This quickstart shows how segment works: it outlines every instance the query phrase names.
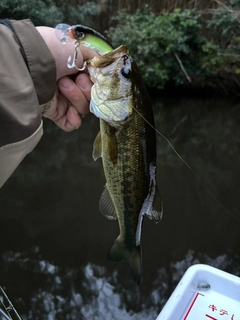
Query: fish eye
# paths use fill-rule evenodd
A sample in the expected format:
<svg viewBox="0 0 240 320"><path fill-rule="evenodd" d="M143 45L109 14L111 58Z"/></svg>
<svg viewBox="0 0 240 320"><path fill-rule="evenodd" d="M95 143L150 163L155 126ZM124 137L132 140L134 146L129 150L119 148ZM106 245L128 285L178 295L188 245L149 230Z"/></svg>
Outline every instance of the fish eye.
<svg viewBox="0 0 240 320"><path fill-rule="evenodd" d="M122 74L124 78L129 79L131 72L130 68L127 66L125 66L125 67L121 69L121 74Z"/></svg>

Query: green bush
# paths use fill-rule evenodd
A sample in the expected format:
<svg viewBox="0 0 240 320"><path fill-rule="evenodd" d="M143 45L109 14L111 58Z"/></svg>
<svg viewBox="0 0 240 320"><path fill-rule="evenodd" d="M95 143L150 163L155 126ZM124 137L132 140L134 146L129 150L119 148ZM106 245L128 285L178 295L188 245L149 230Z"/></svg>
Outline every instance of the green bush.
<svg viewBox="0 0 240 320"><path fill-rule="evenodd" d="M220 7L213 11L212 17L208 20L206 25L211 31L211 36L216 45L218 49L209 59L205 59L206 64L210 69L214 69L218 71L223 71L229 73L229 76L238 75L240 71L240 57L239 53L240 43L240 0L230 0L228 5L221 5Z"/></svg>
<svg viewBox="0 0 240 320"><path fill-rule="evenodd" d="M207 21L207 27L212 30L212 35L215 41L219 44L220 48L225 49L231 45L233 39L240 36L240 9L239 11L240 4L240 0L230 0L230 6L224 6L214 10L213 14L211 19Z"/></svg>
<svg viewBox="0 0 240 320"><path fill-rule="evenodd" d="M236 10L240 7L240 0L230 0L231 7L225 6L214 11L211 17L206 22L207 28L211 28L211 36L208 40L203 34L202 29L203 18L195 9L191 10L184 10L176 9L171 13L164 11L159 15L154 14L147 5L144 11L138 10L133 16L125 11L120 11L114 19L115 26L110 28L108 32L108 36L112 41L114 48L124 43L129 47L130 53L138 64L146 84L150 87L159 88L163 88L168 82L177 85L182 84L192 80L203 82L211 77L216 77L223 71L231 75L240 73L240 57L239 53L240 39L239 23L240 11Z"/></svg>
<svg viewBox="0 0 240 320"><path fill-rule="evenodd" d="M63 14L64 20L64 22L70 24L70 25L77 24L82 24L90 27L94 27L94 20L95 22L97 16L99 16L101 10L99 5L94 2L86 2L83 7L83 5L70 6L66 0L62 0L61 3L61 10Z"/></svg>
<svg viewBox="0 0 240 320"><path fill-rule="evenodd" d="M38 26L40 25L51 26L53 27L59 23L64 22L70 24L70 25L79 23L80 24L92 25L95 17L99 15L100 11L100 6L93 2L88 2L83 6L78 5L74 6L69 5L68 1L64 0L58 1L59 6L58 8L53 0L1 0L0 5L0 14L1 18L6 18L19 20L28 18L32 21L34 25Z"/></svg>
<svg viewBox="0 0 240 320"><path fill-rule="evenodd" d="M29 18L36 26L39 25L54 26L63 20L63 15L58 7L57 8L52 0L10 0L12 1L6 0L1 0L0 7L0 14L1 18L15 19L16 20L25 19Z"/></svg>
<svg viewBox="0 0 240 320"><path fill-rule="evenodd" d="M138 10L135 15L131 15L124 11L120 11L116 18L116 26L109 29L108 34L112 41L114 47L125 44L129 47L130 53L134 58L140 68L147 85L150 87L163 88L167 82L171 81L178 85L186 82L186 72L191 78L191 75L197 75L204 72L199 67L200 58L203 53L203 47L207 44L207 40L201 36L201 28L200 15L194 10L185 10L175 9L172 13L164 12L160 15L155 15L148 6L144 11Z"/></svg>

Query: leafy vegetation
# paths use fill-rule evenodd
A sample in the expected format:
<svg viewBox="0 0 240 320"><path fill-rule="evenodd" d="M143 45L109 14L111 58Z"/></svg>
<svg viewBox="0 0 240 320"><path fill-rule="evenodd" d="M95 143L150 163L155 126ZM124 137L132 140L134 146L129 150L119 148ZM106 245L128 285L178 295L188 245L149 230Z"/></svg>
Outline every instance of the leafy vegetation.
<svg viewBox="0 0 240 320"><path fill-rule="evenodd" d="M185 82L203 81L212 77L216 77L222 71L230 71L236 74L239 70L237 64L240 60L240 56L237 53L238 43L233 47L233 40L237 43L238 39L239 21L229 8L224 8L214 11L211 17L207 22L207 28L212 28L211 38L207 39L203 34L202 29L202 16L195 9L187 10L176 9L172 12L168 12L164 11L158 15L153 12L147 5L143 11L137 10L136 14L132 15L124 11L120 11L114 19L116 25L108 30L108 35L114 46L118 46L122 44L128 45L130 52L138 63L146 83L149 87L162 88L169 83L176 85L187 83ZM231 44L226 52L226 43L228 40ZM236 0L234 5L240 1Z"/></svg>
<svg viewBox="0 0 240 320"><path fill-rule="evenodd" d="M0 4L0 14L1 18L16 19L16 20L25 19L29 18L36 26L42 25L54 27L57 23L63 22L71 24L79 23L89 25L93 25L94 17L100 14L100 7L94 2L88 2L82 6L79 5L75 6L71 6L67 1L63 0L58 1L58 7L53 0L12 0L10 1L6 0L2 0Z"/></svg>
<svg viewBox="0 0 240 320"><path fill-rule="evenodd" d="M35 25L45 25L52 26L58 23L63 20L63 15L60 9L56 7L55 3L51 0L12 0L10 1L6 0L2 0L0 6L0 14L1 18L16 19L16 20L25 19L29 18Z"/></svg>
<svg viewBox="0 0 240 320"><path fill-rule="evenodd" d="M177 84L181 84L185 82L186 76L184 73L184 68L191 75L200 73L199 62L200 58L203 53L203 46L207 44L207 40L201 35L201 27L200 16L195 10L185 10L175 9L171 14L165 11L160 15L155 15L148 6L144 11L138 10L135 15L131 15L124 11L120 11L118 15L115 19L117 23L115 27L110 28L108 34L112 41L114 46L118 46L123 43L128 45L131 53L134 57L140 67L148 86L152 87L163 88L167 82L172 81Z"/></svg>
<svg viewBox="0 0 240 320"><path fill-rule="evenodd" d="M74 6L69 5L68 1L62 0L61 1L61 12L63 13L63 17L64 21L71 25L76 24L81 24L86 25L90 27L94 27L96 18L97 17L99 16L101 9L99 5L92 1L88 2L87 2L83 5L78 4Z"/></svg>
<svg viewBox="0 0 240 320"><path fill-rule="evenodd" d="M235 42L231 42L240 36L240 28L239 30L240 24L240 0L230 0L229 6L224 5L213 11L213 14L211 19L207 21L207 27L212 29L212 36L222 49L225 49L230 46L233 47Z"/></svg>

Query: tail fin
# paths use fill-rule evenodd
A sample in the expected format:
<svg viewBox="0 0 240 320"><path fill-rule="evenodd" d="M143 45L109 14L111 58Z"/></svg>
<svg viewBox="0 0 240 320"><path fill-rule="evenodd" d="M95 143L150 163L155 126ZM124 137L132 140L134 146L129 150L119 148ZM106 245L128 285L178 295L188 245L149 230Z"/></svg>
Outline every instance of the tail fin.
<svg viewBox="0 0 240 320"><path fill-rule="evenodd" d="M139 285L141 282L142 265L141 264L141 247L139 246L135 246L131 248L130 249L125 247L124 243L118 237L115 241L111 249L109 250L108 255L108 260L112 261L117 262L125 261L128 265L131 276L135 283Z"/></svg>

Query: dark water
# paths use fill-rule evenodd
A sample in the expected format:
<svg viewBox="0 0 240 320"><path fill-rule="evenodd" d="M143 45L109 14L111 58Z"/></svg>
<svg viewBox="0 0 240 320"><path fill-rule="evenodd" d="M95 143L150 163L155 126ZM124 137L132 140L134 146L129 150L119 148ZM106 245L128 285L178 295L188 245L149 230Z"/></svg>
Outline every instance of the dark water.
<svg viewBox="0 0 240 320"><path fill-rule="evenodd" d="M0 191L0 283L4 288L23 319L107 319L155 319L185 271L192 264L205 263L234 274L240 276L240 214L239 209L240 165L240 105L237 101L214 99L166 98L157 98L154 104L156 128L168 137L179 153L193 168L204 183L224 206L226 210L209 195L189 169L182 163L163 139L158 135L158 181L164 204L164 218L157 226L145 218L142 237L143 259L143 282L139 288L133 284L125 265L108 263L105 255L118 234L118 222L106 220L99 212L98 203L105 182L100 159L95 163L91 156L93 142L98 130L98 121L92 114L84 118L82 127L78 131L68 134L63 132L49 121L45 120L45 134L38 146L24 161Z"/></svg>

